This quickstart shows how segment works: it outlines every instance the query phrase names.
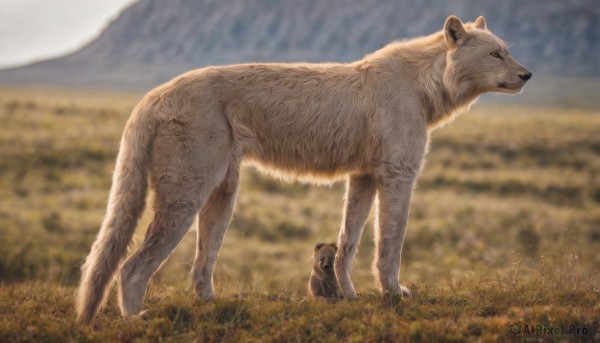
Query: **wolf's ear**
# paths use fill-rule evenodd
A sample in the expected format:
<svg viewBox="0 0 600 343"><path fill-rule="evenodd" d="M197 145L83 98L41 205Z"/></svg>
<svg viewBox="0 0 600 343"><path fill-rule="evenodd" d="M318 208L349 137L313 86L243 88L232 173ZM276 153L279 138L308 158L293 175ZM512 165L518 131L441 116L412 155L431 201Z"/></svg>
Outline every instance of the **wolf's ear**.
<svg viewBox="0 0 600 343"><path fill-rule="evenodd" d="M476 28L484 30L487 30L487 27L485 18L483 16L480 16L475 20L474 24Z"/></svg>
<svg viewBox="0 0 600 343"><path fill-rule="evenodd" d="M467 34L462 22L458 17L454 16L449 16L446 21L444 25L444 36L446 41L450 46L454 46L463 43L466 38Z"/></svg>

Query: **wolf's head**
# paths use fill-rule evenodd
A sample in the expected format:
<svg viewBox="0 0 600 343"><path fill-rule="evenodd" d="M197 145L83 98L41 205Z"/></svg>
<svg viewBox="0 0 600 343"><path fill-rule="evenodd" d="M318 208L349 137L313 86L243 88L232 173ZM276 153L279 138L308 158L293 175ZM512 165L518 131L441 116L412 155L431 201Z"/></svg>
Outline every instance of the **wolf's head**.
<svg viewBox="0 0 600 343"><path fill-rule="evenodd" d="M460 19L455 16L449 16L445 22L443 32L448 49L446 58L447 64L444 74L445 85L452 85L452 89L456 94L467 95L477 95L487 92L500 92L512 94L521 92L525 84L533 74L510 56L507 44L502 40L487 30L485 18L480 16L474 23L463 24Z"/></svg>

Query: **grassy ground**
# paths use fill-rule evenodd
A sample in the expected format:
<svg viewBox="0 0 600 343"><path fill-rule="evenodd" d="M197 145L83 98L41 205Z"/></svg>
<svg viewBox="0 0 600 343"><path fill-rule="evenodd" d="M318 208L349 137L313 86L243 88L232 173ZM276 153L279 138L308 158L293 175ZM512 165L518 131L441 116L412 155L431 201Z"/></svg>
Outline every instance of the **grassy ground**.
<svg viewBox="0 0 600 343"><path fill-rule="evenodd" d="M284 184L264 177L249 169L244 172L234 220L227 234L215 273L216 291L222 299L213 304L194 303L189 275L194 252L194 229L189 232L170 259L152 279L146 304L149 311L147 320L121 320L112 297L92 330L74 326L72 296L81 265L102 220L120 134L138 95L98 92L37 89L0 89L0 269L0 341L115 340L218 341L261 340L440 341L533 339L551 341L600 340L600 111L591 109L566 109L535 107L479 106L433 134L428 160L414 196L403 256L402 281L416 293L413 299L384 299L374 291L370 265L373 246L371 218L353 268L353 279L363 298L354 302L325 303L305 298L313 245L321 241L334 241L341 218L343 184L323 188ZM516 321L520 324L586 328L586 335L510 335L509 326ZM136 235L139 243L152 213L146 213Z"/></svg>
<svg viewBox="0 0 600 343"><path fill-rule="evenodd" d="M538 282L505 284L478 279L470 279L468 283L433 289L420 289L412 299L384 298L372 291L365 292L358 301L332 303L274 293L254 293L224 297L211 304L196 303L187 291L162 286L153 288L146 299L149 309L145 319L132 318L123 320L112 300L98 319L93 329L75 326L72 311L73 288L57 287L53 284L24 284L5 287L2 292L0 312L0 338L3 342L18 341L45 342L70 341L230 341L234 342L247 341L296 341L300 342L325 341L375 342L379 341L454 342L478 340L483 341L514 341L508 330L515 321L549 327L571 326L587 330L587 334L574 336L541 335L533 337L546 341L564 341L566 337L573 341L595 341L600 335L597 295L583 290L556 291L562 284Z"/></svg>

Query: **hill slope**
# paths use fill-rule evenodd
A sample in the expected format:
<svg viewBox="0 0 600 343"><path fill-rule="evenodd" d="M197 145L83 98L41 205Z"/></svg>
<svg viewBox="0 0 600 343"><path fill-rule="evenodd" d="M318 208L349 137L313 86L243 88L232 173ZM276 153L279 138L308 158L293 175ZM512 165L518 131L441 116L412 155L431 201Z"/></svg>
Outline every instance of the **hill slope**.
<svg viewBox="0 0 600 343"><path fill-rule="evenodd" d="M600 75L600 46L597 42L600 29L600 8L595 0L553 1L533 1L525 2L514 0L484 2L472 0L428 0L416 2L405 0L380 0L373 3L357 0L233 0L225 2L206 0L174 0L168 1L142 0L126 10L95 40L77 52L68 56L0 73L0 82L12 84L35 83L75 86L119 86L129 88L145 88L165 80L185 70L211 64L221 64L260 60L265 61L288 61L295 60L318 61L347 61L357 59L393 40L427 34L440 29L447 15L456 14L466 21L473 20L479 15L486 16L490 28L512 44L512 53L534 72L550 74Z"/></svg>

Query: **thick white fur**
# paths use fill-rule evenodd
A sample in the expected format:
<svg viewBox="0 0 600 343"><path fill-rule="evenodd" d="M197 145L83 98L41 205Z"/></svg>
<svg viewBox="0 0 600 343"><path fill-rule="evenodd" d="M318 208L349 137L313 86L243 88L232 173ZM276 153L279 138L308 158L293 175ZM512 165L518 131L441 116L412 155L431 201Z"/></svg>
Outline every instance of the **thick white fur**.
<svg viewBox="0 0 600 343"><path fill-rule="evenodd" d="M399 284L400 257L406 229L412 190L426 153L429 132L461 110L466 109L484 92L495 91L513 93L520 91L530 73L510 57L504 43L486 29L483 17L465 25L453 15L447 19L443 30L426 37L392 43L356 62L345 64L251 64L202 68L182 75L148 93L134 110L123 133L106 215L97 238L85 263L77 300L78 323L90 324L103 303L112 279L125 255L135 227L144 208L149 180L156 193L154 201L155 216L140 247L121 267L119 274L119 302L123 315L140 314L149 279L174 249L199 212L198 241L193 273L196 294L202 299L214 299L212 273L224 234L229 224L237 191L241 162L249 162L274 175L311 182L348 179L344 217L338 241L335 270L344 298L349 299L357 297L350 278L350 268L372 203L377 198L376 250L373 266L377 283L383 292L402 294L409 292Z"/></svg>

